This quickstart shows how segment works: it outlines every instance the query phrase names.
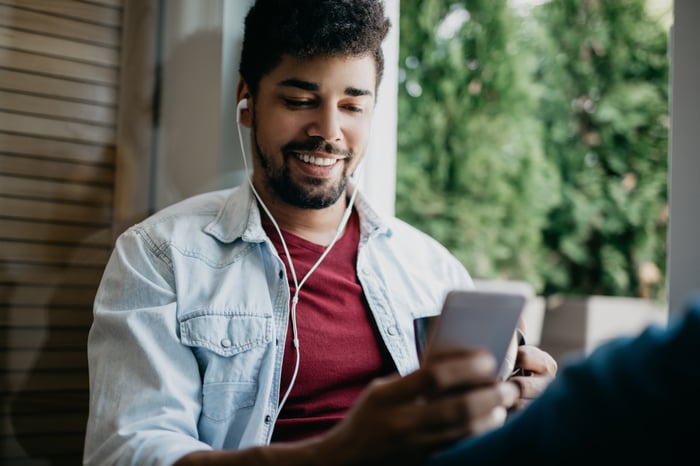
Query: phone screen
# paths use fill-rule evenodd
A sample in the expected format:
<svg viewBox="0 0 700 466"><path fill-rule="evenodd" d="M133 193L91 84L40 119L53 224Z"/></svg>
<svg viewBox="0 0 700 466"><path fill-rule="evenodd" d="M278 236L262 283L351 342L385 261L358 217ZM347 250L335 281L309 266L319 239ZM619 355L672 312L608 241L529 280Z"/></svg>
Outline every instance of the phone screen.
<svg viewBox="0 0 700 466"><path fill-rule="evenodd" d="M504 373L509 373L511 368L504 367L506 356L513 342L517 347L516 330L519 319L526 302L526 295L517 293L473 290L452 290L446 297L441 313L437 316L414 319L418 356L422 360L428 352L446 350L452 348L476 347L485 348L493 354L498 364L497 374L503 378Z"/></svg>

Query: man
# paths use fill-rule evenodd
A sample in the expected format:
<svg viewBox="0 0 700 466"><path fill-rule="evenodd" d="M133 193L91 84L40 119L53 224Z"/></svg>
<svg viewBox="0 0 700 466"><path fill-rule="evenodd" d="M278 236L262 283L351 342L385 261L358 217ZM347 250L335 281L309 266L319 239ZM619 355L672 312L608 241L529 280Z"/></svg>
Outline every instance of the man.
<svg viewBox="0 0 700 466"><path fill-rule="evenodd" d="M413 318L437 314L447 290L472 286L471 278L462 265L439 244L399 220L381 218L348 182L367 150L371 121L383 68L381 44L390 26L379 0L259 0L246 17L238 91L241 124L251 129L253 172L249 185L194 197L163 210L120 236L105 271L95 302L94 319L88 342L91 396L84 462L91 465L126 464L384 464L387 460L415 465L456 440L501 424L507 407L536 396L557 371L553 358L533 346L523 346L519 353L519 368L534 375L499 384L492 377L493 362L490 356L469 351L435 357L419 369L413 330Z"/></svg>
<svg viewBox="0 0 700 466"><path fill-rule="evenodd" d="M579 464L681 464L693 461L697 454L695 447L700 430L695 422L700 416L700 406L694 400L700 391L700 371L696 358L700 353L700 293L690 300L681 318L666 328L651 326L635 338L619 338L601 346L587 358L568 364L544 393L525 410L515 415L501 428L481 436L473 437L437 457L429 466L524 464L542 465Z"/></svg>

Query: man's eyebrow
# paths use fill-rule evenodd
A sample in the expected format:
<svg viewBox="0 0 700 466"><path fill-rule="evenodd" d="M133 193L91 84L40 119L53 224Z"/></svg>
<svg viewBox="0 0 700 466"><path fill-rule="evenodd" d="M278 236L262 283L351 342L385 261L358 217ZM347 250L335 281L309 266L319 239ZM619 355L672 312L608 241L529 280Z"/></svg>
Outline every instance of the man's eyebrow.
<svg viewBox="0 0 700 466"><path fill-rule="evenodd" d="M319 84L312 82L294 78L290 78L277 83L281 86L286 87L294 87L302 90L309 91L318 91L320 88Z"/></svg>
<svg viewBox="0 0 700 466"><path fill-rule="evenodd" d="M370 90L351 87L347 87L345 90L345 94L351 96L355 97L366 96L372 96L373 94Z"/></svg>
<svg viewBox="0 0 700 466"><path fill-rule="evenodd" d="M320 90L320 85L317 83L294 78L290 78L277 83L281 86L286 87L292 87L311 92ZM366 96L371 96L374 94L369 90L352 87L347 87L344 92L347 95L355 97Z"/></svg>

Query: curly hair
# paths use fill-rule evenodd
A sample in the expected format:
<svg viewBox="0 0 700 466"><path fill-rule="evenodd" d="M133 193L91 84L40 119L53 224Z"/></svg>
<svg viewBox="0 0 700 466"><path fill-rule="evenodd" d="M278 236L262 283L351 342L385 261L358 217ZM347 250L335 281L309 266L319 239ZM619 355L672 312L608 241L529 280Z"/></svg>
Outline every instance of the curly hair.
<svg viewBox="0 0 700 466"><path fill-rule="evenodd" d="M372 53L376 61L377 87L383 75L384 59L381 45L391 26L390 20L385 17L382 0L257 0L245 17L245 29L239 71L253 95L257 94L260 79L280 63L284 54L299 58L308 58L322 56L359 56Z"/></svg>

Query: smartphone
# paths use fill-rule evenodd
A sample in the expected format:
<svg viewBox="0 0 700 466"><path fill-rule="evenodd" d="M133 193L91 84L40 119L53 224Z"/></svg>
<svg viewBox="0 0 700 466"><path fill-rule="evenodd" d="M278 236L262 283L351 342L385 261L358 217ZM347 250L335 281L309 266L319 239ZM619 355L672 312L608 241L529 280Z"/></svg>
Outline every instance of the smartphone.
<svg viewBox="0 0 700 466"><path fill-rule="evenodd" d="M488 349L498 361L495 375L505 381L513 369L518 342L517 326L527 300L527 295L515 292L505 292L470 289L468 290L452 290L447 294L440 314L436 316L416 319L414 323L419 359L424 359L430 352L448 350L452 348L478 347Z"/></svg>

